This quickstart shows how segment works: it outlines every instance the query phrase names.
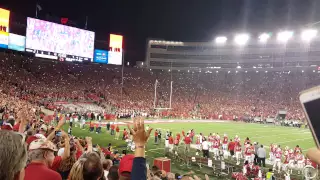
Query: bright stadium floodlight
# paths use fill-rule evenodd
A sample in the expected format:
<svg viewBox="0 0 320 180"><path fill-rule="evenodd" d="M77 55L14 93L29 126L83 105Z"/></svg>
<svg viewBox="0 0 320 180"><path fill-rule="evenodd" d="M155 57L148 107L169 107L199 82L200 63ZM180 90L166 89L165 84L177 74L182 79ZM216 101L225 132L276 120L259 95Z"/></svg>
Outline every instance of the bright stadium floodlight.
<svg viewBox="0 0 320 180"><path fill-rule="evenodd" d="M247 34L239 34L235 36L234 40L237 45L245 45L249 39L249 35Z"/></svg>
<svg viewBox="0 0 320 180"><path fill-rule="evenodd" d="M223 36L219 36L221 37L216 37L215 42L217 44L225 44L227 40L227 37Z"/></svg>
<svg viewBox="0 0 320 180"><path fill-rule="evenodd" d="M293 34L293 32L291 31L281 31L283 32L279 32L277 35L277 40L280 42L285 43L292 38Z"/></svg>
<svg viewBox="0 0 320 180"><path fill-rule="evenodd" d="M259 41L262 43L266 43L270 37L270 35L266 33L262 33L259 37Z"/></svg>
<svg viewBox="0 0 320 180"><path fill-rule="evenodd" d="M318 31L314 29L308 29L303 31L302 31L301 35L301 39L304 41L309 42L317 36Z"/></svg>

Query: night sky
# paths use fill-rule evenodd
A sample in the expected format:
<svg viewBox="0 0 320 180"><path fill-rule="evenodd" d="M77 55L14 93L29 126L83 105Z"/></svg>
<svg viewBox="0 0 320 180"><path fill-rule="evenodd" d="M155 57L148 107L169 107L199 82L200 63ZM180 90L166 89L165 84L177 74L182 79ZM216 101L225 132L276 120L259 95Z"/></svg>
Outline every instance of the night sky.
<svg viewBox="0 0 320 180"><path fill-rule="evenodd" d="M256 33L266 31L270 31L275 32L281 29L288 28L293 28L295 30L306 24L313 22L320 21L320 0L115 0L111 1L105 0L40 0L36 1L22 0L0 0L0 7L8 9L19 15L24 16L35 17L35 7L37 2L43 9L39 14L40 18L48 14L60 17L67 17L77 23L78 27L84 28L85 21L85 17L88 16L88 29L96 32L96 39L108 41L109 33L116 33L124 36L125 60L132 62L144 60L145 52L145 47L147 38L155 38L178 41L212 41L217 34L228 35L241 31L243 32Z"/></svg>

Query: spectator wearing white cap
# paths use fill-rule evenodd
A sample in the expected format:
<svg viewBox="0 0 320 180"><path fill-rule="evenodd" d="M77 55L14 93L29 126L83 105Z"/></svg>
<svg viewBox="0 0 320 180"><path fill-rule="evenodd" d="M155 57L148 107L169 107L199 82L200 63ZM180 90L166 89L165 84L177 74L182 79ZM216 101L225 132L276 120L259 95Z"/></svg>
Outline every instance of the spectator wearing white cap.
<svg viewBox="0 0 320 180"><path fill-rule="evenodd" d="M47 136L47 132L48 128L47 125L43 124L40 126L39 132L34 136L45 137Z"/></svg>
<svg viewBox="0 0 320 180"><path fill-rule="evenodd" d="M60 174L55 171L50 169L53 163L55 158L54 153L57 149L55 145L50 141L49 141L42 139L38 139L33 141L32 141L29 147L29 158L31 162L26 168L25 171L25 180L39 180L43 179L50 180L60 180L62 179L60 175Z"/></svg>
<svg viewBox="0 0 320 180"><path fill-rule="evenodd" d="M27 159L27 155L26 148L24 144L25 139L23 135L21 134L10 131L5 130L1 130L0 133L0 144L1 142L0 151L0 179L7 180L23 180L24 178L24 168L26 164Z"/></svg>

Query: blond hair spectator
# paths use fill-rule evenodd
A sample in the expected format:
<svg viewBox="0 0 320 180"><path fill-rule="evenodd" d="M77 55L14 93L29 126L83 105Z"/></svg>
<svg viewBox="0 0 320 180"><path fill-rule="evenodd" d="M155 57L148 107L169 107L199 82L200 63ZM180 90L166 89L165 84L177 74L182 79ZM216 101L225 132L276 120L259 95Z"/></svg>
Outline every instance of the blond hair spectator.
<svg viewBox="0 0 320 180"><path fill-rule="evenodd" d="M3 130L1 131L0 132L0 144L1 142L0 151L0 179L7 180L23 180L24 178L24 168L26 164L27 158L27 153L25 143L25 139L23 135L10 131Z"/></svg>
<svg viewBox="0 0 320 180"><path fill-rule="evenodd" d="M102 178L104 173L103 169L102 164L99 157L96 152L92 152L84 155L74 164L70 172L69 176L69 180L98 180Z"/></svg>

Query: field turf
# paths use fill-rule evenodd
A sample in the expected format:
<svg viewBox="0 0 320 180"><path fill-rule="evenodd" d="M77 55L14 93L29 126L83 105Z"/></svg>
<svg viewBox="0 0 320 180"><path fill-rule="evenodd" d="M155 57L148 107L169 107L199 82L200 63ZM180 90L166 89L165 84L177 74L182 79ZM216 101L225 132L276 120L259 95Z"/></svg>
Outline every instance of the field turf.
<svg viewBox="0 0 320 180"><path fill-rule="evenodd" d="M285 127L261 124L250 124L238 122L209 122L204 123L196 122L174 122L170 123L153 123L148 125L155 129L161 129L162 135L163 138L167 130L171 131L174 135L179 132L181 134L182 128L186 132L191 129L195 130L196 134L202 133L206 136L210 133L218 133L222 137L225 132L231 140L237 134L241 139L242 144L246 137L249 137L252 142L257 142L264 145L268 148L271 143L279 144L283 147L288 146L293 149L297 144L302 148L304 153L309 149L316 146L309 129L301 128ZM106 132L106 128L104 126L101 134L90 133L87 126L85 130L74 127L72 131L73 135L82 137L89 136L93 137L93 143L104 147L111 143L116 149L120 151L126 147L126 143L121 140L114 140L114 136L111 136L109 132ZM153 131L147 145L147 150L146 154L149 164L153 165L153 158L164 156L164 139L160 145L154 145L154 131ZM190 170L178 165L172 165L172 171L175 172L185 173ZM127 127L123 125L119 127L122 130Z"/></svg>

